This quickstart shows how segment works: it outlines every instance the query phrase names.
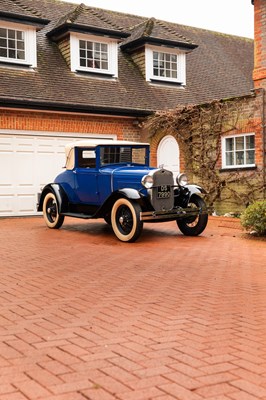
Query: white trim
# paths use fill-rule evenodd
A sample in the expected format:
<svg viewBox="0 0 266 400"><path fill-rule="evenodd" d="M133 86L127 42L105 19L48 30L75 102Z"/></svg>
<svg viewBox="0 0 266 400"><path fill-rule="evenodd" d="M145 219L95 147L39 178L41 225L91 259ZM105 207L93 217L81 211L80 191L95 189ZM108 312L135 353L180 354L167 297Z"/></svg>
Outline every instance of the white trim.
<svg viewBox="0 0 266 400"><path fill-rule="evenodd" d="M256 165L255 163L249 164L243 164L237 165L239 164L226 165L226 139L230 139L240 137L254 136L255 139L255 133L253 132L249 132L251 133L245 133L232 135L228 136L224 136L221 138L222 156L222 169L236 169L234 168L241 169L251 167L255 167ZM243 149L244 152L248 150L250 150L254 151L254 158L255 156L255 151L256 147L254 145L254 149ZM235 148L232 152L235 154L236 150Z"/></svg>
<svg viewBox="0 0 266 400"><path fill-rule="evenodd" d="M96 139L108 139L115 140L117 139L117 135L113 134L100 134L90 133L68 132L64 132L42 131L19 130L18 130L0 129L0 135L24 136L53 137L57 137L66 138L68 137L73 138L73 135L75 138L82 139L89 139L87 138Z"/></svg>
<svg viewBox="0 0 266 400"><path fill-rule="evenodd" d="M161 46L157 46L145 45L145 53L146 75L146 81L155 81L169 82L178 83L182 85L186 85L186 53L179 49L174 49L166 47ZM177 55L178 61L178 66L177 75L178 75L177 79L174 78L157 76L153 75L153 52L158 52Z"/></svg>
<svg viewBox="0 0 266 400"><path fill-rule="evenodd" d="M23 24L18 24L0 20L0 27L5 29L18 30L23 31L25 35L25 60L18 59L14 58L0 57L0 61L5 62L12 64L27 65L33 68L37 67L36 34L36 28L34 27Z"/></svg>
<svg viewBox="0 0 266 400"><path fill-rule="evenodd" d="M75 72L80 71L89 72L97 74L107 74L117 78L118 74L118 41L110 38L99 36L84 34L72 33L71 31L70 38L70 47L71 67L71 71ZM79 40L83 40L95 42L100 43L107 44L108 50L108 70L98 69L93 68L81 67L79 62L80 58L79 53Z"/></svg>

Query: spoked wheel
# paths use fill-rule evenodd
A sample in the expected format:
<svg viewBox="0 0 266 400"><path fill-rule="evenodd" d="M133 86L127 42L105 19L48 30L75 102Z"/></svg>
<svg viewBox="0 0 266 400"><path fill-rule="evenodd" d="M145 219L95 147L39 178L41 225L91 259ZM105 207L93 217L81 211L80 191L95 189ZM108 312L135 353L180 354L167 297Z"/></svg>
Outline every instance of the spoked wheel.
<svg viewBox="0 0 266 400"><path fill-rule="evenodd" d="M183 220L178 220L176 221L178 226L180 230L184 235L191 236L196 236L202 233L206 227L208 220L208 215L207 213L205 214L201 214L182 219ZM206 205L204 201L201 197L195 195L190 201L188 205L188 208L198 208L205 209Z"/></svg>
<svg viewBox="0 0 266 400"><path fill-rule="evenodd" d="M60 215L58 212L58 206L56 197L52 192L48 192L50 193L47 193L44 199L43 206L43 213L44 219L48 227L53 229L57 229L61 227L64 221L64 216Z"/></svg>
<svg viewBox="0 0 266 400"><path fill-rule="evenodd" d="M143 223L140 219L141 208L138 203L132 202L124 198L119 198L115 203L112 209L111 218L111 222L113 230L118 239L124 242L133 242L137 240L141 233L143 227Z"/></svg>

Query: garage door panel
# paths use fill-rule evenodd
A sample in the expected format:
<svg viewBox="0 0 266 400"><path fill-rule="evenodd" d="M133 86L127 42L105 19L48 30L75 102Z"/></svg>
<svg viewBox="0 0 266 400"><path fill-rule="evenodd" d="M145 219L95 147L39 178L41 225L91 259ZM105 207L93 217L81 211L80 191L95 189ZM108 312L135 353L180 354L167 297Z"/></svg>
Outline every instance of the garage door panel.
<svg viewBox="0 0 266 400"><path fill-rule="evenodd" d="M36 195L34 194L28 194L22 193L24 194L18 194L17 199L17 207L19 212L22 213L31 213L31 214L36 212Z"/></svg>
<svg viewBox="0 0 266 400"><path fill-rule="evenodd" d="M0 194L0 216L5 216L9 214L12 214L14 209L15 203L15 196L12 194L1 194L1 191Z"/></svg>
<svg viewBox="0 0 266 400"><path fill-rule="evenodd" d="M26 153L18 153L16 156L16 182L20 185L33 185L34 183L35 168L34 167L34 157L30 156Z"/></svg>
<svg viewBox="0 0 266 400"><path fill-rule="evenodd" d="M69 143L81 139L76 137L58 137L11 134L1 135L0 136L0 216L32 215L37 214L36 209L37 195L46 184L52 182L57 175L64 171L65 159L65 145Z"/></svg>

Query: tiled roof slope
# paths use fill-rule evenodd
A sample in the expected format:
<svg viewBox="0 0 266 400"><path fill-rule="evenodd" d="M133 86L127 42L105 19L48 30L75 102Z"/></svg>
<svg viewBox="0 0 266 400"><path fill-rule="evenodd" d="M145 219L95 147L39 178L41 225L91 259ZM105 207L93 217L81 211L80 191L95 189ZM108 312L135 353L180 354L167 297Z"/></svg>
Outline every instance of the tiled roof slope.
<svg viewBox="0 0 266 400"><path fill-rule="evenodd" d="M24 4L24 2L19 0L1 0L0 5L0 13L2 13L5 15L13 16L12 15L20 17L20 19L28 20L32 20L37 19L39 20L46 19L40 10L34 7L34 4ZM44 21L47 22L49 21Z"/></svg>
<svg viewBox="0 0 266 400"><path fill-rule="evenodd" d="M179 39L186 43L196 44L198 47L192 50L187 56L187 86L183 88L167 85L152 85L145 81L138 68L133 62L130 54L124 51L119 51L119 76L117 80L100 79L84 74L77 74L70 71L57 46L46 34L57 26L67 16L75 12L77 5L57 0L0 0L0 13L10 5L10 10L31 10L52 22L38 32L38 66L35 71L0 65L0 103L17 105L26 103L46 108L48 106L55 109L62 108L76 111L113 112L119 114L126 114L143 115L158 110L175 107L179 105L202 103L216 99L238 96L249 94L253 86L252 78L253 62L253 40L157 20L153 29L154 35L170 39L174 37ZM136 27L147 23L149 19L132 15L94 8L82 5L82 11L74 21L80 24L92 24L96 26L126 33L136 33Z"/></svg>

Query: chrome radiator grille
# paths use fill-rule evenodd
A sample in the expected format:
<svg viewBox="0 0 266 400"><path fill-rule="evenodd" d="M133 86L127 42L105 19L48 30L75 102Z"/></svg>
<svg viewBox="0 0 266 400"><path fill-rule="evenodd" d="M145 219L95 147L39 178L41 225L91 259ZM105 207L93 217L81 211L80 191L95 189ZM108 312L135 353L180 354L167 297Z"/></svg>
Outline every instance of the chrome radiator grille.
<svg viewBox="0 0 266 400"><path fill-rule="evenodd" d="M159 211L170 210L172 209L174 205L173 176L172 172L164 169L158 169L153 175L153 188L149 191L151 199L151 203L155 211Z"/></svg>

